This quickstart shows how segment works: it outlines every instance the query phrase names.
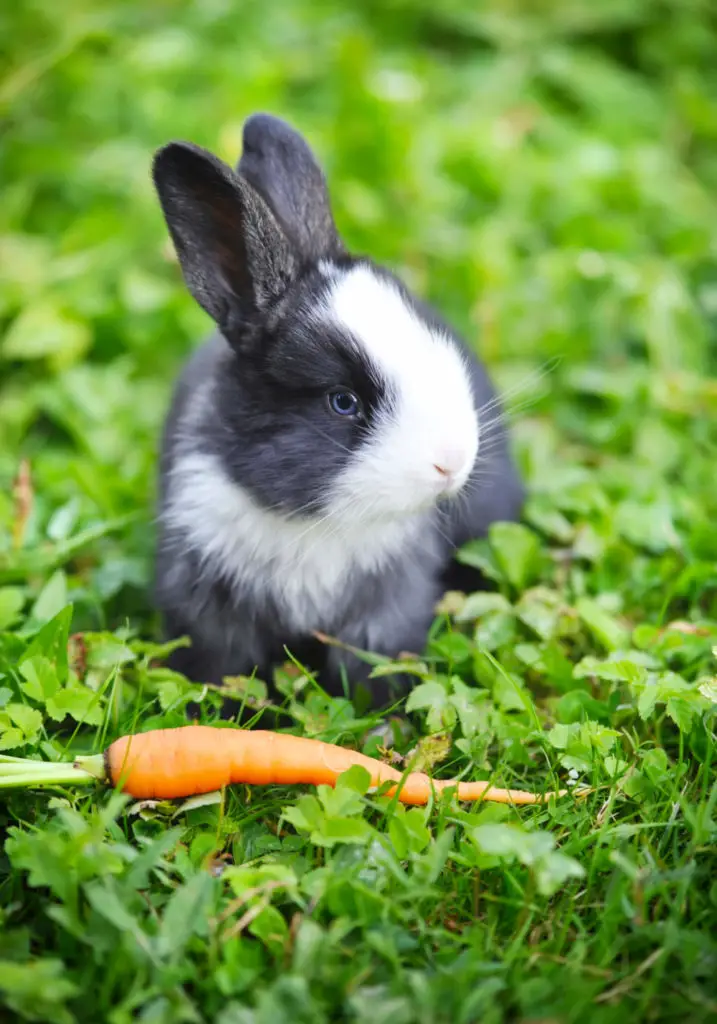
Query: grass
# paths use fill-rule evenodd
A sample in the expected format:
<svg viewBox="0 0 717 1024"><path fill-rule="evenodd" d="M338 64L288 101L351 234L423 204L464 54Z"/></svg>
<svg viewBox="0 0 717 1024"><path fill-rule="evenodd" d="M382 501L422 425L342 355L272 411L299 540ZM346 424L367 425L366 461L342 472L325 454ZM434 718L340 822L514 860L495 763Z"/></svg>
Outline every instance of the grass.
<svg viewBox="0 0 717 1024"><path fill-rule="evenodd" d="M458 806L449 799L408 812L348 781L337 790L243 789L181 805L135 805L95 787L3 792L0 808L0 998L6 1020L234 1024L347 1021L356 1023L710 1021L717 1015L717 785L714 772L717 695L717 158L717 24L708 4L683 0L525 3L337 2L65 3L25 0L0 14L3 193L0 227L0 742L3 755L54 761L95 753L121 732L184 721L186 703L201 696L204 721L215 720L220 697L166 671L149 594L157 437L174 374L209 325L182 288L147 174L153 150L173 137L189 138L235 160L243 118L260 108L286 116L310 136L327 167L340 226L353 247L388 262L475 341L509 401L512 437L530 495L522 525L499 525L464 551L494 582L490 593L447 598L422 657L408 706L369 716L348 699L329 700L296 665L269 680L237 683L264 725L280 705L302 733L378 752L372 725L391 722L398 755L418 749L435 771L531 789L587 783L592 795L524 809Z"/></svg>

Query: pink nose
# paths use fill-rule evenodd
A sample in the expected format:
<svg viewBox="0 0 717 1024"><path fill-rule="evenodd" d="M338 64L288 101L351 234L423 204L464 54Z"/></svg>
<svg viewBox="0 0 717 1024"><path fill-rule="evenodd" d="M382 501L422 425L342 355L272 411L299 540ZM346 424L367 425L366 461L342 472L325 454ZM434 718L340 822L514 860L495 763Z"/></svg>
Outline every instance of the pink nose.
<svg viewBox="0 0 717 1024"><path fill-rule="evenodd" d="M436 454L433 467L440 476L449 480L461 473L464 467L466 458L466 452L456 449L445 449Z"/></svg>

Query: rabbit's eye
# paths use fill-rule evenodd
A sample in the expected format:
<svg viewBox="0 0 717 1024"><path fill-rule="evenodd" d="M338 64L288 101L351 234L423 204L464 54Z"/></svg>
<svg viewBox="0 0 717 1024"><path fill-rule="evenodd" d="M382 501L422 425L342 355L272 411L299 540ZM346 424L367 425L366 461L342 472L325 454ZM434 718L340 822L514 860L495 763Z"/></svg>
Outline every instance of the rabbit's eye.
<svg viewBox="0 0 717 1024"><path fill-rule="evenodd" d="M346 417L359 415L361 411L361 404L359 399L353 392L345 390L338 390L329 393L328 397L329 405L332 411L338 415Z"/></svg>

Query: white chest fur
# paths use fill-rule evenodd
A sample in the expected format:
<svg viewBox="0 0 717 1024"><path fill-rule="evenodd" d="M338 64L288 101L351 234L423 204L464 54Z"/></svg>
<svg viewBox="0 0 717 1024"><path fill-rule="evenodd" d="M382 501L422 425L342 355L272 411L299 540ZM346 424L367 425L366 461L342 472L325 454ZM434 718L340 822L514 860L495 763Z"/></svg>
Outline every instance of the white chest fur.
<svg viewBox="0 0 717 1024"><path fill-rule="evenodd" d="M337 516L293 519L261 508L243 489L230 480L216 456L197 453L180 455L171 473L168 497L163 516L166 525L202 554L204 565L225 570L240 595L270 595L286 617L287 625L301 632L317 629L330 630L343 605L352 573L381 570L414 538L422 523L419 518L377 524L342 520Z"/></svg>

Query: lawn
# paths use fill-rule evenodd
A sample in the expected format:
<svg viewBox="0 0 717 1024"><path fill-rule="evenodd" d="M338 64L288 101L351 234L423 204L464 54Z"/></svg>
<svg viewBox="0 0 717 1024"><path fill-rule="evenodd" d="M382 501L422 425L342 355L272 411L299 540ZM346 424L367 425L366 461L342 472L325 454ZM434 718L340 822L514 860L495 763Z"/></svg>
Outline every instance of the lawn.
<svg viewBox="0 0 717 1024"><path fill-rule="evenodd" d="M457 804L450 792L410 812L348 778L337 790L239 787L187 803L138 804L99 787L4 790L0 804L0 1018L11 1021L171 1024L426 1024L705 1021L717 1019L717 202L717 18L708 0L486 0L162 1L22 0L0 13L2 168L0 215L0 752L55 762L100 751L119 734L184 722L188 702L200 700L202 721L217 722L221 697L168 671L150 596L158 434L175 374L210 326L183 286L148 173L154 149L173 138L191 139L235 161L246 115L264 109L287 118L309 137L327 170L339 225L352 247L387 263L474 341L507 399L512 440L529 493L522 524L499 524L463 552L491 581L480 595L446 595L416 669L416 687L404 704L368 714L359 700L327 698L303 667L289 661L273 680L234 680L232 685L265 728L279 706L298 732L449 775L542 791L567 786L570 794L538 807Z"/></svg>

